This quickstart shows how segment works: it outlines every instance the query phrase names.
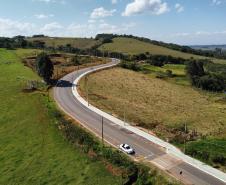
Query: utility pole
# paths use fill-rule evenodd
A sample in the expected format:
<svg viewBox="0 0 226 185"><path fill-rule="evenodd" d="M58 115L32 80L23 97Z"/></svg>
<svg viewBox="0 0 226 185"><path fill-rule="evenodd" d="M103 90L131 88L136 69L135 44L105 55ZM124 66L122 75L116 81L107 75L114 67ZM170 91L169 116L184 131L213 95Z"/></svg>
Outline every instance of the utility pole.
<svg viewBox="0 0 226 185"><path fill-rule="evenodd" d="M48 102L50 102L50 96L49 89L47 89L48 95Z"/></svg>
<svg viewBox="0 0 226 185"><path fill-rule="evenodd" d="M184 140L184 153L186 153L186 137Z"/></svg>
<svg viewBox="0 0 226 185"><path fill-rule="evenodd" d="M184 130L185 134L184 143L184 153L186 153L186 139L187 135L186 137L187 131L187 122L188 118L187 120L187 115L185 111L185 119Z"/></svg>
<svg viewBox="0 0 226 185"><path fill-rule="evenodd" d="M124 102L124 126L126 126L126 104ZM126 84L125 86L126 82L126 79L124 79L124 87L125 93L124 91L125 96L125 100L124 101L126 100Z"/></svg>
<svg viewBox="0 0 226 185"><path fill-rule="evenodd" d="M57 81L59 78L59 69L57 67Z"/></svg>
<svg viewBox="0 0 226 185"><path fill-rule="evenodd" d="M85 82L86 86L86 94L88 105L89 107L89 99L88 86L88 79L86 75L85 80L86 84Z"/></svg>
<svg viewBox="0 0 226 185"><path fill-rule="evenodd" d="M124 104L124 126L126 126L126 109L125 111L126 107L125 102Z"/></svg>
<svg viewBox="0 0 226 185"><path fill-rule="evenodd" d="M103 125L104 127L103 122L104 124L103 116L101 117L102 129L102 145L104 145L104 130Z"/></svg>

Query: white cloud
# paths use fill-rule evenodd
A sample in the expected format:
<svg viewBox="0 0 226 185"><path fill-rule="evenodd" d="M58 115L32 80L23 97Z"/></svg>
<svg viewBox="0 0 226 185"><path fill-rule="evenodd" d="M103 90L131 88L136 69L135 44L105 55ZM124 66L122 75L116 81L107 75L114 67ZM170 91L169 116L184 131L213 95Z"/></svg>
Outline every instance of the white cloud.
<svg viewBox="0 0 226 185"><path fill-rule="evenodd" d="M50 3L55 3L66 4L66 1L64 0L32 0L33 2L37 2Z"/></svg>
<svg viewBox="0 0 226 185"><path fill-rule="evenodd" d="M95 35L95 25L93 24L87 23L89 24L79 24L73 23L69 25L65 30L65 34L66 36L83 37L90 37Z"/></svg>
<svg viewBox="0 0 226 185"><path fill-rule="evenodd" d="M40 28L40 33L47 35L54 36L59 36L62 31L63 33L63 29L64 27L60 24L56 22L52 22L52 23L45 24L44 26Z"/></svg>
<svg viewBox="0 0 226 185"><path fill-rule="evenodd" d="M89 19L88 22L89 23L94 24L92 23L96 23L96 20L92 19Z"/></svg>
<svg viewBox="0 0 226 185"><path fill-rule="evenodd" d="M108 17L109 16L113 16L113 14L117 11L115 9L111 10L107 10L102 7L94 9L90 16L90 18L94 19Z"/></svg>
<svg viewBox="0 0 226 185"><path fill-rule="evenodd" d="M80 36L81 37L85 37L90 36L88 37L94 36L99 33L113 33L122 34L129 30L130 29L135 26L135 23L130 23L118 25L110 24L104 21L100 21L102 20L99 21L95 23L97 24L71 24L66 30L66 34L72 36L76 36L76 37Z"/></svg>
<svg viewBox="0 0 226 185"><path fill-rule="evenodd" d="M177 3L176 5L175 3L175 8L178 13L185 11L184 10L184 8L181 4Z"/></svg>
<svg viewBox="0 0 226 185"><path fill-rule="evenodd" d="M33 32L34 32L36 27L35 25L31 23L25 22L14 21L10 19L6 19L0 18L0 35L3 36L7 36L9 37L17 35L29 35Z"/></svg>
<svg viewBox="0 0 226 185"><path fill-rule="evenodd" d="M212 0L212 4L215 5L219 5L223 2L220 0Z"/></svg>
<svg viewBox="0 0 226 185"><path fill-rule="evenodd" d="M54 2L55 2L55 0L34 0L32 1L43 2L47 3Z"/></svg>
<svg viewBox="0 0 226 185"><path fill-rule="evenodd" d="M47 14L49 15L45 14L35 14L37 15L33 15L38 19L45 19L50 18L55 16L52 14Z"/></svg>
<svg viewBox="0 0 226 185"><path fill-rule="evenodd" d="M192 45L196 45L217 44L225 44L226 42L226 30L222 31L216 31L212 32L206 31L199 31L193 32L177 33L166 36L162 36L161 39L163 39L168 42L179 43L179 44L188 45L188 44Z"/></svg>
<svg viewBox="0 0 226 185"><path fill-rule="evenodd" d="M112 4L117 4L118 0L111 0Z"/></svg>
<svg viewBox="0 0 226 185"><path fill-rule="evenodd" d="M159 15L165 13L170 10L169 9L168 6L166 2L162 2L161 0L134 0L134 2L130 3L127 5L125 11L121 14L124 16L129 16L137 14L141 14L145 12L148 12L155 15Z"/></svg>
<svg viewBox="0 0 226 185"><path fill-rule="evenodd" d="M40 25L32 23L7 19L0 18L0 36L12 37L13 36L19 35L30 36L36 34L42 34L50 36L60 36L71 37L69 36L78 37L89 37L94 36L98 33L114 33L123 34L129 31L136 25L135 23L115 24L111 24L102 19L91 19L87 21L87 23L82 24L72 23L67 25L63 25L57 22L51 22L46 24Z"/></svg>

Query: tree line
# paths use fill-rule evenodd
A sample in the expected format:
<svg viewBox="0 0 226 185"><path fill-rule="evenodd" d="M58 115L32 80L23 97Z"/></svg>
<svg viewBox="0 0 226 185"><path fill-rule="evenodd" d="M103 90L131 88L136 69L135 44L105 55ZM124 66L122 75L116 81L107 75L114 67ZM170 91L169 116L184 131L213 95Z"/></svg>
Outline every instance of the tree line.
<svg viewBox="0 0 226 185"><path fill-rule="evenodd" d="M211 91L218 92L226 90L226 73L221 71L213 71L210 65L213 66L210 64L206 64L210 66L205 69L204 67L204 63L205 62L201 61L194 60L187 63L186 70L188 76L189 76L193 86L206 90ZM225 68L225 66L221 66L224 70Z"/></svg>
<svg viewBox="0 0 226 185"><path fill-rule="evenodd" d="M188 46L183 46L176 44L171 43L167 43L160 41L152 40L144 37L140 37L136 36L123 34L124 35L110 34L98 34L95 39L99 40L101 39L110 42L112 42L112 39L119 37L131 38L144 42L160 46L168 48L174 50L192 54L199 55L207 57L213 57L221 59L226 59L226 52L219 48L217 48L214 50L208 50L194 49Z"/></svg>
<svg viewBox="0 0 226 185"><path fill-rule="evenodd" d="M194 49L188 46L183 46L171 43L167 43L160 41L152 40L144 37L140 37L131 35L125 35L127 34L122 35L114 34L97 34L95 38L95 40L99 40L100 42L91 48L89 49L93 50L97 50L97 48L101 45L105 43L111 43L113 38L122 37L131 38L144 42L149 43L160 46L179 51L187 53L199 55L209 57L213 57L222 59L226 59L226 52L219 48L217 48L214 50L200 50ZM27 41L25 36L19 36L21 35L10 38L0 37L0 47L5 48L10 48L8 49L21 47L24 48L28 47L31 48L36 48L43 49L45 48L50 49L54 49L65 50L70 49L74 52L79 50L78 48L69 47L69 45L61 46L57 48L49 47L45 46L45 42L36 40L36 41L31 42ZM34 35L33 38L47 37L48 36L42 35Z"/></svg>

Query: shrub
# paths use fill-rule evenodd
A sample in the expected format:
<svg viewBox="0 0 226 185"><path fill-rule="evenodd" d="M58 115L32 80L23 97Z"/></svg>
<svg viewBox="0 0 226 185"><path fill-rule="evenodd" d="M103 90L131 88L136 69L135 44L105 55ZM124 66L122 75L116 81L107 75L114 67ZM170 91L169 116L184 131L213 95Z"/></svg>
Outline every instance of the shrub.
<svg viewBox="0 0 226 185"><path fill-rule="evenodd" d="M174 76L172 70L166 70L166 73L167 77L171 77L170 78Z"/></svg>
<svg viewBox="0 0 226 185"><path fill-rule="evenodd" d="M163 61L153 60L148 60L147 63L149 63L151 65L155 66L160 67L164 66L165 63Z"/></svg>
<svg viewBox="0 0 226 185"><path fill-rule="evenodd" d="M203 64L203 62L194 61L190 61L192 62L187 63L186 70L188 76L191 77L192 80L194 77L200 77L204 75L205 75Z"/></svg>
<svg viewBox="0 0 226 185"><path fill-rule="evenodd" d="M222 165L226 165L226 157L221 154L217 154L217 155L212 157L212 161L216 163L218 163Z"/></svg>
<svg viewBox="0 0 226 185"><path fill-rule="evenodd" d="M214 74L210 74L200 77L197 83L198 87L202 88L203 90L216 91L214 92L223 91L225 88L225 84L223 79L220 75Z"/></svg>
<svg viewBox="0 0 226 185"><path fill-rule="evenodd" d="M73 58L71 59L71 63L76 66L80 65L80 63L79 59L77 55L73 56Z"/></svg>
<svg viewBox="0 0 226 185"><path fill-rule="evenodd" d="M171 57L173 56L157 55L152 55L148 57L147 64L148 62L151 66L152 65L160 67L164 66L166 64L185 64L185 59L181 58Z"/></svg>
<svg viewBox="0 0 226 185"><path fill-rule="evenodd" d="M122 61L120 64L121 67L126 69L130 69L134 71L141 71L142 69L140 65L135 62Z"/></svg>

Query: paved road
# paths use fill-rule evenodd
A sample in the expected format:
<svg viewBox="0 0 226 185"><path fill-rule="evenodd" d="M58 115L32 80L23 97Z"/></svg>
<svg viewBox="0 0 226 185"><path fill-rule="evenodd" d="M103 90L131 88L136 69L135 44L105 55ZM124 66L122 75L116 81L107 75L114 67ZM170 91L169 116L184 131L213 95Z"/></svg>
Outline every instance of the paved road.
<svg viewBox="0 0 226 185"><path fill-rule="evenodd" d="M142 160L153 163L160 168L165 170L173 176L187 184L208 185L224 185L225 183L206 173L166 153L163 148L159 147L146 139L131 132L104 118L104 139L108 142L116 147L122 143L126 143L132 145L136 152L135 158L138 160ZM98 136L101 136L101 121L102 117L96 113L90 110L79 102L73 95L72 90L72 85L74 80L80 75L90 70L92 68L87 68L69 74L62 78L54 89L54 96L55 100L61 109L70 116L80 122L84 126ZM115 61L108 64L101 65L106 67L117 62ZM181 170L183 172L181 176L180 174ZM94 68L101 66L91 67Z"/></svg>

